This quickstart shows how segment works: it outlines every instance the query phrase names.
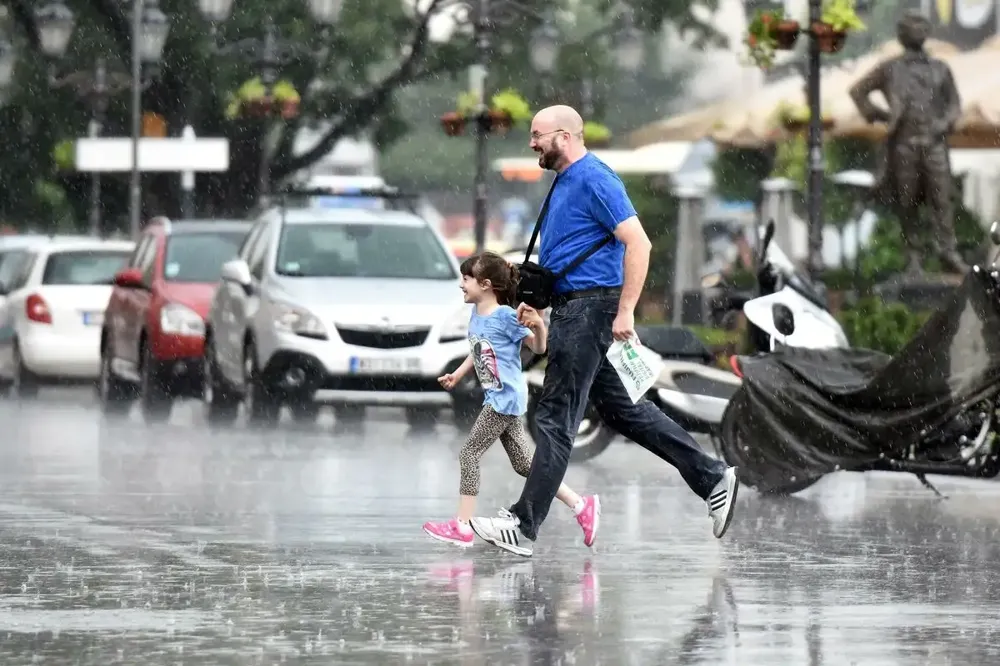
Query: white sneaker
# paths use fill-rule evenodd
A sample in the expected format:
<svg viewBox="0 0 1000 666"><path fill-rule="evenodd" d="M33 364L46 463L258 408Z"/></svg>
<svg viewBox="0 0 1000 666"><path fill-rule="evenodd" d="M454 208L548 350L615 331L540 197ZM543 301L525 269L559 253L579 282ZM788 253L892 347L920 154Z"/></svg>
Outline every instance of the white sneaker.
<svg viewBox="0 0 1000 666"><path fill-rule="evenodd" d="M713 521L713 533L716 538L722 538L727 530L732 519L739 486L736 467L728 467L724 473L723 478L712 490L707 501L709 508L709 514Z"/></svg>
<svg viewBox="0 0 1000 666"><path fill-rule="evenodd" d="M532 557L532 542L521 534L519 528L519 520L506 509L500 509L496 518L473 517L470 522L473 531L483 540L499 548L524 557Z"/></svg>

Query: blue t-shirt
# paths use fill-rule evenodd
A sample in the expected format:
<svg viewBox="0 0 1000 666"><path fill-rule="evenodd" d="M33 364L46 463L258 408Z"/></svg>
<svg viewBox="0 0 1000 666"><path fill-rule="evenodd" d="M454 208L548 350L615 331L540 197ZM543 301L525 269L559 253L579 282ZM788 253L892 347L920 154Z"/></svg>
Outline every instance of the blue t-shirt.
<svg viewBox="0 0 1000 666"><path fill-rule="evenodd" d="M614 231L620 223L636 215L623 183L614 171L592 153L587 153L584 157L571 165L559 175L540 234L539 264L557 273L594 245ZM602 287L621 287L624 279L624 245L615 238L554 284L555 292L560 293Z"/></svg>
<svg viewBox="0 0 1000 666"><path fill-rule="evenodd" d="M520 416L526 412L528 391L526 380L522 372L520 353L522 341L531 331L518 322L515 310L508 306L500 306L488 316L480 316L473 308L468 331L468 337L475 371L484 390L484 405L489 404L497 413Z"/></svg>

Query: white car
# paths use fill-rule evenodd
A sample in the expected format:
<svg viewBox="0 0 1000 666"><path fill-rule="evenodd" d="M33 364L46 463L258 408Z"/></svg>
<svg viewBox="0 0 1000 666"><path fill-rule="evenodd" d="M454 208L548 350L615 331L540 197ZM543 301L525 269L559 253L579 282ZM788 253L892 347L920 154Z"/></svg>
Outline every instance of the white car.
<svg viewBox="0 0 1000 666"><path fill-rule="evenodd" d="M113 277L126 263L134 248L134 242L93 239L53 239L48 243L30 247L20 270L5 287L6 300L0 307L0 376L12 383L16 394L23 397L31 397L41 384L64 380L96 380L100 370L100 334L103 315L111 293Z"/></svg>
<svg viewBox="0 0 1000 666"><path fill-rule="evenodd" d="M431 421L440 409L452 406L452 396L439 385L437 377L458 367L468 355L467 330L471 307L463 302L456 259L447 251L444 240L427 222L412 213L393 210L304 208L266 211L245 240L238 258L224 265L208 318L206 337L206 399L209 420L222 423L236 418L237 403L245 401L251 422L274 424L284 403L298 420L314 420L320 404L329 404L346 413L361 405L405 406L410 423Z"/></svg>

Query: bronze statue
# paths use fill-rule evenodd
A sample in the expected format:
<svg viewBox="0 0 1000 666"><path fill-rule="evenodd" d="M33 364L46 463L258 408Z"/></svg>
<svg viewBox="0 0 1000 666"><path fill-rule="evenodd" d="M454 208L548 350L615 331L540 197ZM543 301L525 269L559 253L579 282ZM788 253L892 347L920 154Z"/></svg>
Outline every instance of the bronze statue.
<svg viewBox="0 0 1000 666"><path fill-rule="evenodd" d="M946 269L963 273L968 269L956 246L952 193L953 185L949 156L948 138L960 116L960 97L950 69L947 64L928 55L922 47L932 28L929 20L918 14L909 13L897 23L897 39L906 51L901 56L882 62L851 88L850 95L861 114L870 123L887 122L887 138L881 167L873 195L895 211L900 221L908 257L908 273L922 273L921 260L924 253L920 247L920 205L926 203L932 211L931 238L932 251L939 256ZM875 106L869 98L872 91L881 91L888 102L889 110Z"/></svg>

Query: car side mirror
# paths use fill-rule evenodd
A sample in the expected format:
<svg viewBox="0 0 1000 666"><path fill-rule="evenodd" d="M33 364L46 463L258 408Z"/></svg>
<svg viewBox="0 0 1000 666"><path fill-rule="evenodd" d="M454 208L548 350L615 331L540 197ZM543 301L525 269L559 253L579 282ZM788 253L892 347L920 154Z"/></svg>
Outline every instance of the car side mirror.
<svg viewBox="0 0 1000 666"><path fill-rule="evenodd" d="M126 288L145 288L142 271L139 268L131 267L122 270L115 274L113 282L115 286Z"/></svg>
<svg viewBox="0 0 1000 666"><path fill-rule="evenodd" d="M1000 245L1000 221L994 221L990 227L989 234L991 241L994 245Z"/></svg>
<svg viewBox="0 0 1000 666"><path fill-rule="evenodd" d="M786 337L792 335L795 330L794 316L790 308L783 304L777 303L772 306L772 317L776 329L781 335Z"/></svg>
<svg viewBox="0 0 1000 666"><path fill-rule="evenodd" d="M221 271L221 280L232 283L240 286L249 294L252 284L252 278L248 264L243 259L234 259L223 264Z"/></svg>

